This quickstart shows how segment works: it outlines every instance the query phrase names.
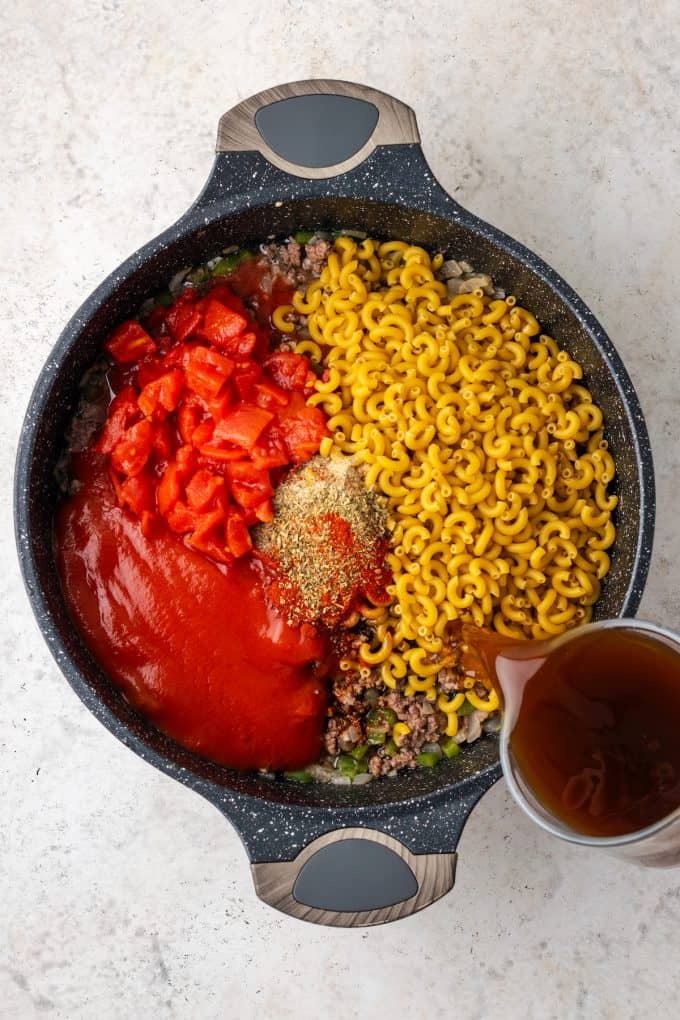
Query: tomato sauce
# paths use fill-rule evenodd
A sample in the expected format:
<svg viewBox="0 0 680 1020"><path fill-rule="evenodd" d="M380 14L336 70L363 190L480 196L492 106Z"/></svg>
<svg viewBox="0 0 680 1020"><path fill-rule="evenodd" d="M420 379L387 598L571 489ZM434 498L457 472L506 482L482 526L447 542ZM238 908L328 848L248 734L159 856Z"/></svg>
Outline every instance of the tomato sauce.
<svg viewBox="0 0 680 1020"><path fill-rule="evenodd" d="M263 566L253 557L238 559L227 570L185 544L182 537L165 528L150 538L144 535L134 514L119 506L102 457L94 454L81 457L76 474L83 487L60 507L55 523L58 567L68 607L88 647L133 706L169 736L206 758L239 769L262 768L291 771L319 757L327 696L320 663L326 655L325 640L309 626L292 627L266 602Z"/></svg>

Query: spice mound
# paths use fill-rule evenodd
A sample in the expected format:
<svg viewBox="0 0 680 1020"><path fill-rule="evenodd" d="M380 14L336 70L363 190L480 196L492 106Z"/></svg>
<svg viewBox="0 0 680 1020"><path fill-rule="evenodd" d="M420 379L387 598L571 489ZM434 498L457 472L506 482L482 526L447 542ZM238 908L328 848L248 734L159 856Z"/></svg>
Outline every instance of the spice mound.
<svg viewBox="0 0 680 1020"><path fill-rule="evenodd" d="M347 460L333 461L317 456L291 473L276 489L273 521L256 527L253 537L256 547L275 574L268 595L291 623L321 623L330 627L341 623L363 600L380 605L390 601L384 590L391 577L385 563L387 510L381 496L365 487L362 477Z"/></svg>

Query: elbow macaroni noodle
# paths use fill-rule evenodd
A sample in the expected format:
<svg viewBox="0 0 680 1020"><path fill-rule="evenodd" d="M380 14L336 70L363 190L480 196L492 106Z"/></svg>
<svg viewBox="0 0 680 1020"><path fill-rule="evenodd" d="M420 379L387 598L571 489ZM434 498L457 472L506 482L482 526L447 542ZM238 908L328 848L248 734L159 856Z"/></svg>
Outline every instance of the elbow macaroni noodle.
<svg viewBox="0 0 680 1020"><path fill-rule="evenodd" d="M294 295L293 304L278 310L281 325L292 312L307 316L308 336L295 349L324 364L325 371L310 402L327 412L332 436L322 441L321 454L349 458L365 472L365 484L383 494L389 507L391 606L370 611L376 639L361 648L363 663L378 668L387 687L402 687L406 695L422 692L448 714L448 735L455 736L457 700L437 694L437 672L447 665L447 625L465 619L512 637L544 638L589 620L610 563L607 551L616 538L611 514L618 500L607 492L616 470L602 433L602 413L582 383L582 368L550 337L542 335L535 317L511 298L489 298L480 290L448 298L446 286L434 276L442 258L400 241L380 242L342 237L336 240L320 278ZM486 700L469 696L475 706L489 712L498 706L493 691Z"/></svg>

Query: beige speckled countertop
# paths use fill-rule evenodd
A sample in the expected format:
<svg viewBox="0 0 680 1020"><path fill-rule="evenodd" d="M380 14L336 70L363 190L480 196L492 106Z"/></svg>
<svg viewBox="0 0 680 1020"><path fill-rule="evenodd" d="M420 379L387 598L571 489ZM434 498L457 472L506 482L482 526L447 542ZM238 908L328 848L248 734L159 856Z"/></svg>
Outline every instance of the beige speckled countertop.
<svg viewBox="0 0 680 1020"><path fill-rule="evenodd" d="M453 2L258 0L190 3L28 0L3 10L0 73L3 102L2 324L4 363L0 413L2 477L9 479L21 420L31 386L61 327L97 282L135 248L174 220L197 194L210 168L217 117L240 99L277 82L324 75L366 81L413 105L432 169L460 202L536 250L574 286L609 330L632 376L647 414L656 460L659 506L654 560L643 615L680 626L677 562L680 545L679 342L680 194L678 38L680 17L676 0ZM679 996L680 871L645 872L552 841L519 814L500 783L483 798L462 836L457 888L423 914L381 929L348 931L313 928L274 913L255 898L240 840L210 805L137 759L94 721L63 680L38 634L18 574L11 531L10 496L6 486L0 498L0 649L0 1016L9 1020L166 1018L308 1020L322 1015L357 1016L621 1020L648 1015L676 1015Z"/></svg>

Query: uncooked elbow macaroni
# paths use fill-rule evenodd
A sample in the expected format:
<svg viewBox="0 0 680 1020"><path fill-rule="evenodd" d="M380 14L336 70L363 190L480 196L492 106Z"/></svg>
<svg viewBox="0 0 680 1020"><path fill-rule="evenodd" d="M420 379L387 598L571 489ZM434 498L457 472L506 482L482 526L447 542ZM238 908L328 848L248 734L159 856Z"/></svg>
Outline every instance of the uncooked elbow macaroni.
<svg viewBox="0 0 680 1020"><path fill-rule="evenodd" d="M437 672L447 665L447 624L462 618L512 637L544 638L589 620L610 563L607 551L616 538L611 514L618 500L607 492L616 470L602 433L602 415L582 381L582 367L541 330L533 314L517 305L514 298L489 298L480 290L448 298L446 286L434 276L443 259L400 241L337 239L320 277L277 312L277 325L288 328L292 311L307 316L309 336L295 348L323 364L325 370L310 401L328 413L331 436L321 443L323 456L348 457L363 470L366 484L382 493L389 507L391 606L365 612L374 622L375 640L361 647L362 662L379 669L387 687L404 687L404 694L423 693L448 715L448 735L456 735L458 699L436 693ZM471 703L485 712L498 708L494 693L484 700L469 692Z"/></svg>

